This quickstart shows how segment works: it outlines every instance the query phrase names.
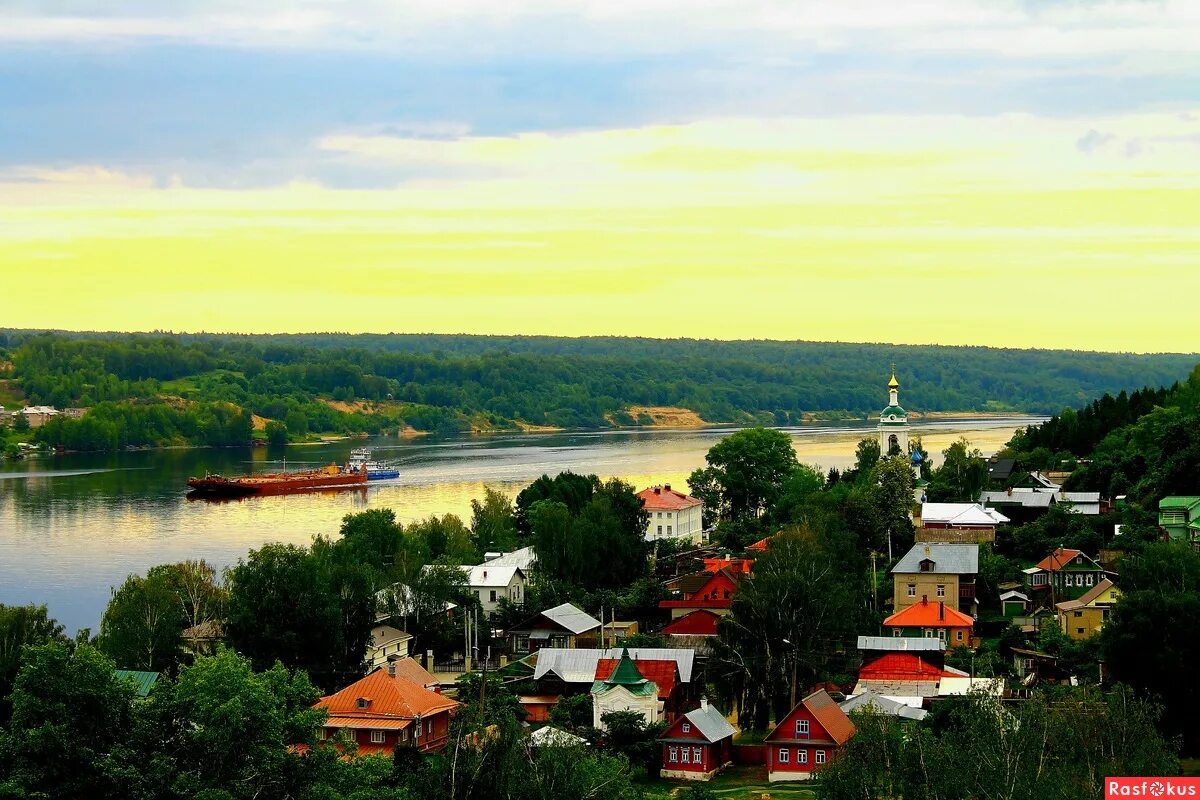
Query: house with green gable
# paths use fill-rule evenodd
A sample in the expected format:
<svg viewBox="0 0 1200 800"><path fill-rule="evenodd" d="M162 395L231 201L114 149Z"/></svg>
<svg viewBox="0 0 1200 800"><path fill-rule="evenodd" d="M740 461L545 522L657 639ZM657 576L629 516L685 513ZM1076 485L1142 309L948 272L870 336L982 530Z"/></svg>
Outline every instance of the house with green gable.
<svg viewBox="0 0 1200 800"><path fill-rule="evenodd" d="M1168 535L1173 540L1185 541L1193 543L1200 542L1200 496L1173 496L1163 498L1159 504L1158 524Z"/></svg>
<svg viewBox="0 0 1200 800"><path fill-rule="evenodd" d="M604 731L603 716L614 711L632 711L641 715L648 725L657 722L663 718L664 703L659 700L659 690L656 683L646 678L639 670L627 649L623 649L621 656L606 678L595 679L591 691L593 702L593 727Z"/></svg>

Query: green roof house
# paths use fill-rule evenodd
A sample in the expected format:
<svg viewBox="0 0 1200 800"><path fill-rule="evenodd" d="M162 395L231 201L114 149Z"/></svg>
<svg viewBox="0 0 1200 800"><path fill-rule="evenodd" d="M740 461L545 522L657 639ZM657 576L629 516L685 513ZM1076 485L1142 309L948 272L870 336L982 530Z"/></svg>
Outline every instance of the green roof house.
<svg viewBox="0 0 1200 800"><path fill-rule="evenodd" d="M114 670L117 678L130 681L134 684L139 697L147 697L154 685L160 677L160 673L155 672L128 670Z"/></svg>
<svg viewBox="0 0 1200 800"><path fill-rule="evenodd" d="M661 720L663 713L663 703L658 700L658 685L644 677L629 654L628 649L623 649L620 659L607 678L595 680L591 690L593 701L594 727L604 731L603 716L613 711L633 711L642 715L648 725Z"/></svg>
<svg viewBox="0 0 1200 800"><path fill-rule="evenodd" d="M1160 501L1158 523L1167 533L1171 539L1192 542L1200 541L1200 496L1174 496L1164 498Z"/></svg>

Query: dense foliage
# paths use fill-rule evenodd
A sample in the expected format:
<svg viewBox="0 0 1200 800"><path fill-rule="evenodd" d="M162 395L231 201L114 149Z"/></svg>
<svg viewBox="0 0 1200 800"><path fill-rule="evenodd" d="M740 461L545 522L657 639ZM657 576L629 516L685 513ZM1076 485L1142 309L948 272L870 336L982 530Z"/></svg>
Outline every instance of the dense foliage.
<svg viewBox="0 0 1200 800"><path fill-rule="evenodd" d="M729 342L647 339L324 334L270 336L0 332L0 345L12 348L16 376L31 402L67 407L117 402L130 407L124 418L111 408L105 421L121 428L141 423L144 433L117 433L118 444L160 444L180 439L195 443L224 443L227 437L188 415L216 414L214 404L228 403L283 425L292 437L315 431L380 431L411 427L442 432L511 426L514 421L563 427L600 427L638 422L627 411L632 406L685 406L712 422L798 423L810 414L861 414L878 410L883 364L899 360L902 380L917 387L911 401L922 410L1013 410L1050 413L1099 394L1176 381L1193 365L1191 356L1149 356L955 347L795 342ZM72 431L78 423L64 420L51 443L84 442L107 446L113 441L109 430ZM185 400L176 420L156 400L163 397ZM142 410L133 400L151 403L152 417Z"/></svg>

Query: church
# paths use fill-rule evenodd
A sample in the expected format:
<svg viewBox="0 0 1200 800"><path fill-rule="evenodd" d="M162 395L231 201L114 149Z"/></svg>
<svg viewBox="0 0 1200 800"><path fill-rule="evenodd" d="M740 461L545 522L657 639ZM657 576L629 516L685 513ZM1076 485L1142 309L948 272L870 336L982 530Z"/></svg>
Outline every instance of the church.
<svg viewBox="0 0 1200 800"><path fill-rule="evenodd" d="M920 477L924 458L920 449L910 449L910 438L907 412L899 403L899 393L900 385L897 379L895 365L893 362L891 376L888 383L889 399L888 405L880 412L879 423L877 427L881 459L899 455L908 456L915 477L914 500L918 503L925 502L925 490L929 483Z"/></svg>

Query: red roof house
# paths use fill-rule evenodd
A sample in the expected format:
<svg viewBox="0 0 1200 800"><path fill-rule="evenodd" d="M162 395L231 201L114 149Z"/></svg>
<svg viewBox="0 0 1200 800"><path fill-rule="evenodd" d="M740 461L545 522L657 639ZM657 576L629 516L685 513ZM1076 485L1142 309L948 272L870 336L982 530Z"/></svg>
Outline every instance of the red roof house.
<svg viewBox="0 0 1200 800"><path fill-rule="evenodd" d="M718 614L727 614L732 605L732 599L736 591L739 576L727 568L720 568L694 590L683 588L682 597L660 601L659 607L671 610L672 619L678 619L697 609L706 609Z"/></svg>
<svg viewBox="0 0 1200 800"><path fill-rule="evenodd" d="M708 609L697 609L674 620L662 629L661 633L668 636L716 636L720 615Z"/></svg>
<svg viewBox="0 0 1200 800"><path fill-rule="evenodd" d="M677 511L702 505L702 501L677 490L673 490L669 484L662 486L656 486L645 489L637 493L647 511Z"/></svg>
<svg viewBox="0 0 1200 800"><path fill-rule="evenodd" d="M334 694L321 698L313 707L326 709L329 715L321 730L321 739L329 738L344 729L357 744L359 754L392 754L397 747L414 747L422 751L437 750L448 740L450 718L459 703L396 674L396 665L393 661L385 668L378 669Z"/></svg>
<svg viewBox="0 0 1200 800"><path fill-rule="evenodd" d="M893 636L904 637L912 637L939 638L946 650L958 646L970 646L974 618L940 601L931 604L926 596L922 600L891 615L882 624Z"/></svg>
<svg viewBox="0 0 1200 800"><path fill-rule="evenodd" d="M701 699L701 707L678 717L659 738L662 745L662 762L661 777L694 780L708 780L719 770L732 762L732 738L736 731L730 723L713 707Z"/></svg>
<svg viewBox="0 0 1200 800"><path fill-rule="evenodd" d="M755 542L746 548L748 551L759 552L765 552L768 550L770 543L772 537L768 536Z"/></svg>
<svg viewBox="0 0 1200 800"><path fill-rule="evenodd" d="M768 776L770 782L806 780L817 770L834 758L855 732L854 724L827 691L821 689L807 696L775 726L765 739Z"/></svg>
<svg viewBox="0 0 1200 800"><path fill-rule="evenodd" d="M739 575L748 575L751 573L754 560L745 558L706 558L704 561L704 572L714 573L724 568L728 569L732 572Z"/></svg>

